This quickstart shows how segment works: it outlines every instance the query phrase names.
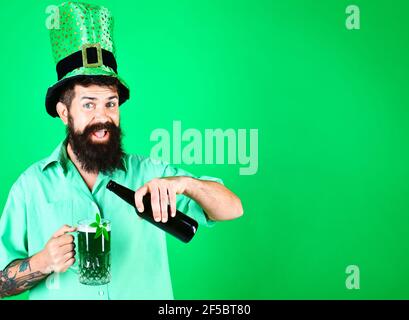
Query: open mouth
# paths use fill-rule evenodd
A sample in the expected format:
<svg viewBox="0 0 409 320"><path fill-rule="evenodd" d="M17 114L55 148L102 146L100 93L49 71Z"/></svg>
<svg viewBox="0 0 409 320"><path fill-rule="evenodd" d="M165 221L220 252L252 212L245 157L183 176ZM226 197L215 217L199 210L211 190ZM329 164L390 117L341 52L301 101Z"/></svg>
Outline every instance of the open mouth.
<svg viewBox="0 0 409 320"><path fill-rule="evenodd" d="M109 137L109 133L108 130L104 129L96 131L95 130L92 134L93 137L98 140L104 140L108 138Z"/></svg>

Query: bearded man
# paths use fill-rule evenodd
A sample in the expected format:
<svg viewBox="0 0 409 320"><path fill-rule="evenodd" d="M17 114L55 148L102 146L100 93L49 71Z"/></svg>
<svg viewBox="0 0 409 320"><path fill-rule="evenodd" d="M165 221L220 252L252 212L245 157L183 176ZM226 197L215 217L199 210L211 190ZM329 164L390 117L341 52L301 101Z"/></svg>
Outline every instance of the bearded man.
<svg viewBox="0 0 409 320"><path fill-rule="evenodd" d="M152 212L155 222L167 223L179 210L198 221L200 225L211 226L217 221L234 219L241 216L243 211L240 199L223 185L220 179L205 176L197 177L188 172L161 161L154 161L148 157L126 154L122 147L122 137L120 125L120 107L129 97L129 89L125 82L118 76L114 45L112 38L112 15L105 7L75 2L67 2L59 6L60 28L50 30L51 42L59 81L49 88L46 97L46 109L49 115L60 118L66 127L66 137L48 157L30 166L13 184L0 220L0 297L15 295L30 289L29 299L173 299L165 236L164 232L136 215L134 208L108 190L106 186L111 179L135 191L135 205L141 213L145 208L142 201L144 195L150 193ZM85 285L78 281L78 259L75 244L76 224L80 219L95 218L95 213L113 225L110 247L112 268L110 282L102 285Z"/></svg>

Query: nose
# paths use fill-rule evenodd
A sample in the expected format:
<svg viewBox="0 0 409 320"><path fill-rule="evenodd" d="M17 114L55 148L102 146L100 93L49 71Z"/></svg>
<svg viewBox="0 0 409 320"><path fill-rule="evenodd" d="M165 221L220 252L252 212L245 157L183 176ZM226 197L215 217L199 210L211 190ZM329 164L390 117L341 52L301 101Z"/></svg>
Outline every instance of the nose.
<svg viewBox="0 0 409 320"><path fill-rule="evenodd" d="M98 105L97 105L94 111L94 120L103 123L108 122L109 118L107 114L107 111L105 107L101 104L100 104Z"/></svg>

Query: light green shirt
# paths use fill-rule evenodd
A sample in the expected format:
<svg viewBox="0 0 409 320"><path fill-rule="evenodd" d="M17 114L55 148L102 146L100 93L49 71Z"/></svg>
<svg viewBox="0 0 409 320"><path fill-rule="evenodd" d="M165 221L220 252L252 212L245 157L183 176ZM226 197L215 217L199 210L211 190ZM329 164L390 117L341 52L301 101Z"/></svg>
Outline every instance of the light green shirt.
<svg viewBox="0 0 409 320"><path fill-rule="evenodd" d="M0 222L0 270L3 270L12 260L27 258L42 250L49 239L63 224L76 225L80 219L89 218L94 219L97 211L103 217L111 221L111 283L100 286L88 286L79 283L77 262L64 273L55 273L30 290L29 299L173 299L167 252L165 232L138 217L135 209L106 188L107 183L111 179L133 190L137 189L153 178L171 176L194 176L188 172L174 167L164 162L137 155L124 155L122 166L110 175L99 174L91 193L75 166L67 156L66 147L63 141L49 157L34 164L25 171L12 186ZM215 221L208 220L200 206L193 200L183 195L177 195L177 209L197 220L200 225L211 226ZM221 179L203 176L197 178L222 183Z"/></svg>

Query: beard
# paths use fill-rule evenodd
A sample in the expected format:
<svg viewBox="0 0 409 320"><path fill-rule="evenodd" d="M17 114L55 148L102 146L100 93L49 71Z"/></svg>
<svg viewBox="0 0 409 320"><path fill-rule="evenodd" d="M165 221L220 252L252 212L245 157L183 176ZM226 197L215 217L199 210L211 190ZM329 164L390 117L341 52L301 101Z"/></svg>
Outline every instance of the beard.
<svg viewBox="0 0 409 320"><path fill-rule="evenodd" d="M110 122L102 123L98 123L85 127L83 132L75 131L72 116L68 116L67 134L66 138L72 149L83 170L90 173L98 173L99 171L110 174L110 173L122 166L122 157L124 156L124 152L122 148L122 132L120 127ZM96 142L92 140L93 133L105 130L105 134L109 134L108 140L104 142Z"/></svg>

